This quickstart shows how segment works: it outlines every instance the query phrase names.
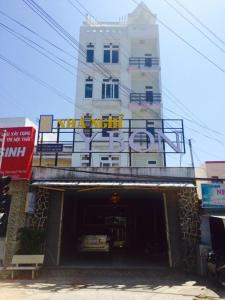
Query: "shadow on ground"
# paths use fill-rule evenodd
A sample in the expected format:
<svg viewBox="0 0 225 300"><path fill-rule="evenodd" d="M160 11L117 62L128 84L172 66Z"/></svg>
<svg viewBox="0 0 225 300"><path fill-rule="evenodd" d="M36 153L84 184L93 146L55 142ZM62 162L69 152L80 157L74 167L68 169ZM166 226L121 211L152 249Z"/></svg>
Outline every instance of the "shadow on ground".
<svg viewBox="0 0 225 300"><path fill-rule="evenodd" d="M54 269L52 270L43 270L37 279L33 280L28 280L28 274L24 274L20 275L19 279L13 280L5 280L0 282L0 285L6 288L19 289L30 289L45 292L58 292L63 290L70 291L82 290L86 289L91 290L115 290L135 292L148 292L152 294L175 295L173 294L186 296L191 295L195 296L194 291L198 289L204 294L207 289L211 290L216 296L202 299L208 299L225 298L225 289L205 278L202 278L195 275L186 274L182 272L169 269L163 270L92 270L64 270Z"/></svg>

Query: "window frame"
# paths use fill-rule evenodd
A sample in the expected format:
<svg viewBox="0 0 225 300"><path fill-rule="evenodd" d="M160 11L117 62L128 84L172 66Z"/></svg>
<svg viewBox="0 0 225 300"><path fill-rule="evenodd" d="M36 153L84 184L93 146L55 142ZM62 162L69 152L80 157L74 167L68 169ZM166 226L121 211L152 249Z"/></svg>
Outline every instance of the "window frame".
<svg viewBox="0 0 225 300"><path fill-rule="evenodd" d="M115 128L102 128L102 137L109 137L109 132L107 131L113 131ZM102 118L103 122L102 123L104 127L104 122L108 122L108 120L110 116L110 115L106 116L102 116ZM112 118L117 118L118 122L119 120L119 116L113 116L111 115ZM113 136L118 137L118 133L114 133L116 134ZM118 130L119 128L119 127L117 128Z"/></svg>
<svg viewBox="0 0 225 300"><path fill-rule="evenodd" d="M105 156L100 155L99 163L100 167L119 167L120 165L121 158L120 155L103 155ZM107 159L103 159L102 161L102 158L106 158L107 156ZM115 160L114 158L119 158Z"/></svg>
<svg viewBox="0 0 225 300"><path fill-rule="evenodd" d="M106 64L119 64L120 61L119 56L119 45L114 45L110 43L108 46L107 44L103 46L103 63ZM107 58L108 58L106 61L106 52L108 53Z"/></svg>
<svg viewBox="0 0 225 300"><path fill-rule="evenodd" d="M107 79L103 79L102 86L102 97L103 101L105 98L106 100L119 99L119 79L110 79L112 80Z"/></svg>
<svg viewBox="0 0 225 300"><path fill-rule="evenodd" d="M95 51L94 46L92 43L89 43L86 47L86 62L89 63L94 63L94 56L95 52L94 49ZM88 55L89 51L92 51L91 59L92 58L90 61L88 58L89 56Z"/></svg>
<svg viewBox="0 0 225 300"><path fill-rule="evenodd" d="M88 77L85 81L84 98L87 99L92 99L93 97L93 79L89 77L89 79ZM88 85L89 87L90 90L87 89ZM90 95L92 96L89 96Z"/></svg>

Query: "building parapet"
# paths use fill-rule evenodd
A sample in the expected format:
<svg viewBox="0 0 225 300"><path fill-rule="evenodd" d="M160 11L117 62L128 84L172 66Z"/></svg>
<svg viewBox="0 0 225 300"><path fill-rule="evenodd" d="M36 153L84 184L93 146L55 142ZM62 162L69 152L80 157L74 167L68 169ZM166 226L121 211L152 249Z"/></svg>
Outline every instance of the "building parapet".
<svg viewBox="0 0 225 300"><path fill-rule="evenodd" d="M68 168L46 167L33 167L33 171L32 180L34 181L49 180L47 181L56 180L90 180L94 181L99 180L109 181L112 180L140 181L151 182L157 181L158 182L194 182L195 176L194 172L194 168L186 167L156 167L152 168L146 167L109 167L88 167Z"/></svg>

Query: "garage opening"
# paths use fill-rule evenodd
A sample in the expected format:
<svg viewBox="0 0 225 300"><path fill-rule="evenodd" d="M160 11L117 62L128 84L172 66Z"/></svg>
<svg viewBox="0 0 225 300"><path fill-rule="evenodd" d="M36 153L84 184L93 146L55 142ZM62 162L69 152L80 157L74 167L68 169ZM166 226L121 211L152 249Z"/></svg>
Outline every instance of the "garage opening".
<svg viewBox="0 0 225 300"><path fill-rule="evenodd" d="M148 190L104 189L94 189L92 188L66 192L64 199L60 265L91 265L100 266L117 265L146 266L146 264L168 264L168 255L164 203L162 193L158 192L152 192Z"/></svg>

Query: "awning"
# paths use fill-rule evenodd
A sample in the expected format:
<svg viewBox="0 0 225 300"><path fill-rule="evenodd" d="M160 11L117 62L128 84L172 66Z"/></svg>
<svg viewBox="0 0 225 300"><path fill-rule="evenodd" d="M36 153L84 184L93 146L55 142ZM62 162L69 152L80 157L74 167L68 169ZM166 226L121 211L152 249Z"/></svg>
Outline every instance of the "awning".
<svg viewBox="0 0 225 300"><path fill-rule="evenodd" d="M32 183L32 186L43 187L63 187L67 188L72 187L149 187L158 188L156 187L163 188L194 188L195 186L194 184L186 183L177 183L153 182L149 183L139 182L98 182L89 181L91 182L83 181L70 181L72 182L64 181L36 181Z"/></svg>
<svg viewBox="0 0 225 300"><path fill-rule="evenodd" d="M225 220L225 214L223 215L208 214L203 214L202 217L209 217L207 218L211 217L218 218Z"/></svg>

